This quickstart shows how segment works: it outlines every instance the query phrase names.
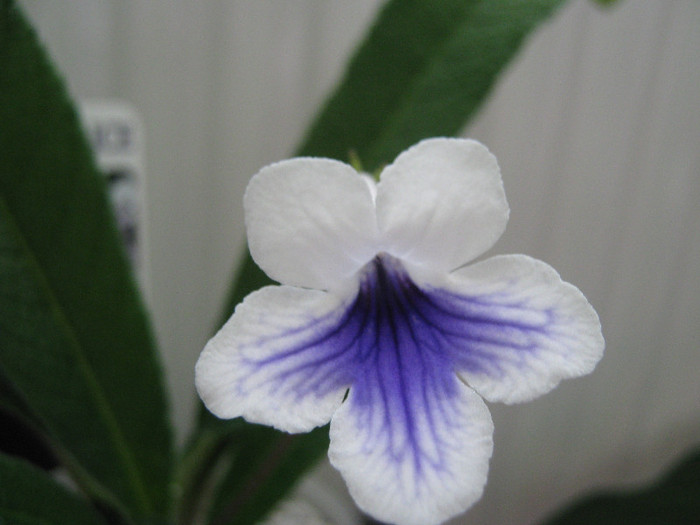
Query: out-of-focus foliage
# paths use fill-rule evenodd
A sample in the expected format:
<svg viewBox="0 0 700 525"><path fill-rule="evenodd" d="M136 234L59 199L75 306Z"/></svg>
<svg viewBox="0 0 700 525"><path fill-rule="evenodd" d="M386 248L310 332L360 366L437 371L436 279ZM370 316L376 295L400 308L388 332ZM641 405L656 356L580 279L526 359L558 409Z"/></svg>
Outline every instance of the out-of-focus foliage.
<svg viewBox="0 0 700 525"><path fill-rule="evenodd" d="M168 511L172 460L169 425L159 363L148 320L121 245L102 178L95 167L72 103L32 30L13 1L0 1L0 261L0 374L4 387L0 406L29 422L43 437L83 490L91 497L131 517L164 518ZM7 483L4 470L0 466L0 487Z"/></svg>
<svg viewBox="0 0 700 525"><path fill-rule="evenodd" d="M691 453L668 473L652 485L641 489L598 493L582 499L544 523L545 525L696 525L700 520L700 448Z"/></svg>

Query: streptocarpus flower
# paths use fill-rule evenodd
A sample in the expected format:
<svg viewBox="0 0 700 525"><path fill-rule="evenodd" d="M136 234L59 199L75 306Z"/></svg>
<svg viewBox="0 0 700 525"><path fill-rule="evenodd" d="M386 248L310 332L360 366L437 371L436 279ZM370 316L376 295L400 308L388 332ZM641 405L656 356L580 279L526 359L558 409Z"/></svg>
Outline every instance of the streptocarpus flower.
<svg viewBox="0 0 700 525"><path fill-rule="evenodd" d="M405 524L437 524L469 508L482 494L492 450L493 425L485 401L524 402L550 391L563 379L590 373L602 355L604 344L598 316L579 290L566 282L547 264L523 255L497 256L463 266L491 247L504 231L509 212L496 159L482 144L471 140L441 138L424 140L406 151L382 171L378 184L342 162L317 158L294 158L264 167L250 182L244 200L249 247L255 262L281 286L268 286L249 295L205 348L196 366L196 388L208 408L220 418L242 417L289 432L305 432L330 421L330 461L341 473L359 507L382 521Z"/></svg>

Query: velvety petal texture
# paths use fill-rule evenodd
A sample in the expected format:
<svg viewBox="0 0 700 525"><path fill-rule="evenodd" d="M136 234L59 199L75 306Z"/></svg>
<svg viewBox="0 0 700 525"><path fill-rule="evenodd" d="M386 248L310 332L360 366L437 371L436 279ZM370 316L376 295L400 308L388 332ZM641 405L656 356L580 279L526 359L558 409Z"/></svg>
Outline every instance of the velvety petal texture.
<svg viewBox="0 0 700 525"><path fill-rule="evenodd" d="M323 292L284 286L269 286L249 295L237 308L233 316L207 344L196 365L195 380L198 393L209 410L220 418L245 417L248 421L267 425L289 432L305 432L326 423L340 404L352 378L346 371L347 355L337 349L332 338L346 308L341 298Z"/></svg>
<svg viewBox="0 0 700 525"><path fill-rule="evenodd" d="M372 192L366 181L350 166L334 160L314 158L295 158L267 166L251 179L244 197L244 205L249 249L254 260L272 279L285 284L318 289L326 289L353 275L376 254L378 237Z"/></svg>
<svg viewBox="0 0 700 525"><path fill-rule="evenodd" d="M450 271L480 255L491 247L502 234L508 221L509 211L496 158L481 144L473 140L440 138L424 140L404 152L382 172L376 198L377 218L383 242L382 250L409 263L419 264L441 271Z"/></svg>
<svg viewBox="0 0 700 525"><path fill-rule="evenodd" d="M602 357L604 344L598 316L581 292L574 286L563 281L552 267L543 262L524 255L504 255L490 258L450 274L439 297L439 306L450 321L443 332L459 350L456 358L458 373L486 400L513 403L531 400L555 388L561 380L588 374Z"/></svg>
<svg viewBox="0 0 700 525"><path fill-rule="evenodd" d="M343 476L360 508L381 520L399 524L438 524L469 508L483 493L492 449L492 421L483 399L513 403L532 399L553 389L561 380L590 373L602 355L604 342L597 314L577 288L563 281L549 265L523 255L497 256L467 267L463 265L492 246L504 229L509 212L495 158L481 143L460 139L427 139L406 151L384 170L378 183L339 162L323 159L292 159L265 168L253 178L244 197L250 250L257 263L283 286L266 287L248 296L202 353L196 367L196 387L206 406L221 418L239 417L290 432L303 432L330 421L330 460Z"/></svg>
<svg viewBox="0 0 700 525"><path fill-rule="evenodd" d="M402 415L390 404L398 401L375 380L367 380L367 389L353 388L347 400L335 414L331 423L329 457L332 464L341 472L353 497L361 509L388 523L427 525L440 523L464 511L481 497L487 478L489 460L491 456L493 428L489 412L481 398L465 385L454 379L454 374L445 385L435 381L425 385L417 385L405 392L413 395L398 405Z"/></svg>
<svg viewBox="0 0 700 525"><path fill-rule="evenodd" d="M353 381L349 397L332 418L329 455L331 462L345 477L352 495L361 508L388 522L424 524L439 523L464 510L480 497L485 483L492 446L492 423L487 408L479 397L459 380L454 370L452 354L443 350L435 336L435 329L426 313L433 300L413 283L400 261L387 254L379 254L363 271L357 296L346 317L346 326L351 327L347 339L357 341Z"/></svg>

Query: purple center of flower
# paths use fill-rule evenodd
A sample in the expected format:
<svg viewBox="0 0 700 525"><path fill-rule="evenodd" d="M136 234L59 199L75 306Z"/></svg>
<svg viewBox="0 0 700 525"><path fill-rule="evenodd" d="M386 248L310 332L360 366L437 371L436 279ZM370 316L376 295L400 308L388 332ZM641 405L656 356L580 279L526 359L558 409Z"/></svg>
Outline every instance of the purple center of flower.
<svg viewBox="0 0 700 525"><path fill-rule="evenodd" d="M456 422L455 400L459 389L457 370L488 375L497 380L502 374L504 365L516 365L538 347L537 342L546 332L550 320L549 311L534 312L505 294L462 295L439 288L421 288L414 283L400 261L386 254L379 254L363 268L357 293L344 307L312 320L305 325L271 337L283 341L295 340L293 345L269 358L252 363L253 369L274 368L273 380L285 394L301 398L310 395L324 396L330 392L349 387L353 394L348 400L369 445L384 447L383 454L397 463L409 464L418 477L426 470L449 470L444 460L445 437Z"/></svg>
<svg viewBox="0 0 700 525"><path fill-rule="evenodd" d="M425 448L435 451L440 450L440 436L434 431L450 421L451 401L455 394L458 380L453 368L453 352L446 351L440 318L444 316L434 298L414 284L399 261L385 254L378 256L365 268L356 300L348 311L347 322L354 325L358 340L352 388L354 392L353 402L360 415L361 423L370 433L382 435L389 456L398 461L404 461L409 453L416 472L421 472L425 461L430 461L433 468L440 467L440 455L430 457Z"/></svg>

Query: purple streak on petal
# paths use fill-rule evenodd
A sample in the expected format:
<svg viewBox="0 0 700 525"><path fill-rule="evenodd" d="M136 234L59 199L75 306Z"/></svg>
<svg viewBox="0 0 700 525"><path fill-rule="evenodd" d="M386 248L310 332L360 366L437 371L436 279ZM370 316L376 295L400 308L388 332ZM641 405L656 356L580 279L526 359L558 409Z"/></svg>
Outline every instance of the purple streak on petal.
<svg viewBox="0 0 700 525"><path fill-rule="evenodd" d="M352 407L368 435L378 438L366 440L366 446L385 446L384 454L398 464L409 465L417 479L427 472L452 475L444 453L444 437L455 424L453 403L457 395L457 369L485 372L497 377L505 361L511 362L537 350L537 340L546 336L551 314L546 311L534 311L505 294L466 297L441 289L419 288L411 279L399 260L381 253L363 269L357 294L342 307L321 317L311 319L301 326L258 340L262 345L280 345L281 350L271 357L248 362L252 369L275 369L272 379L285 394L303 397L348 387L353 388Z"/></svg>
<svg viewBox="0 0 700 525"><path fill-rule="evenodd" d="M434 339L436 345L452 355L457 368L474 372L484 372L497 378L501 374L505 363L526 364L529 357L542 348L542 341L551 337L550 330L554 323L554 312L547 310L537 310L505 293L501 293L479 296L464 296L441 289L428 289L422 291L414 306Z"/></svg>
<svg viewBox="0 0 700 525"><path fill-rule="evenodd" d="M263 369L275 369L271 379L284 394L296 396L300 398L315 394L322 396L336 390L349 387L353 376L353 365L357 351L358 335L367 321L366 317L355 311L351 300L351 306L332 311L320 318L310 318L308 322L294 328L261 338L253 343L257 346L275 345L280 347L279 351L266 358L256 359L249 357L246 363L250 368L252 374Z"/></svg>
<svg viewBox="0 0 700 525"><path fill-rule="evenodd" d="M526 362L528 355L541 349L541 341L547 338L553 315L550 311L537 311L506 293L475 296L464 296L442 289L416 286L398 259L381 253L365 269L355 307L357 312L371 312L361 334L353 387L353 401L371 435L387 435L389 440L375 440L387 444L386 454L401 463L410 455L415 475L420 476L426 469L447 475L451 469L443 462L444 432L450 428L457 383L456 369L482 371L496 378L502 374L506 363Z"/></svg>
<svg viewBox="0 0 700 525"><path fill-rule="evenodd" d="M419 310L425 294L412 282L398 260L386 255L379 255L365 270L357 300L363 311L371 313L362 335L361 353L357 355L357 362L353 384L355 406L362 414L363 425L371 435L388 436L388 439L377 439L376 443L385 443L387 450L382 451L398 463L408 463L419 478L426 468L434 471L447 471L449 466L443 462L441 433L451 425L452 410L451 404L457 393L457 378L453 370L452 355L444 351L431 334L433 330L425 321Z"/></svg>

